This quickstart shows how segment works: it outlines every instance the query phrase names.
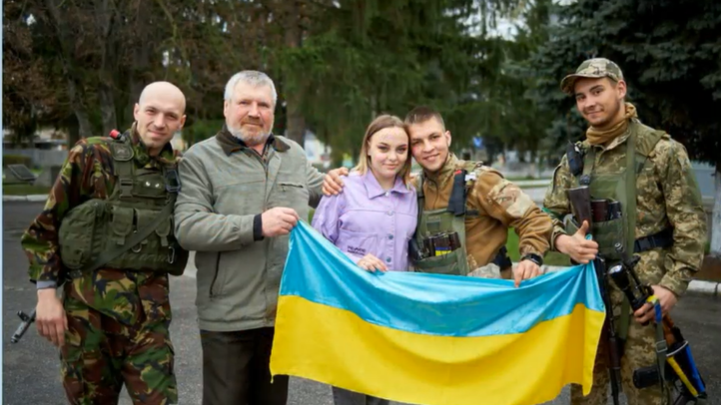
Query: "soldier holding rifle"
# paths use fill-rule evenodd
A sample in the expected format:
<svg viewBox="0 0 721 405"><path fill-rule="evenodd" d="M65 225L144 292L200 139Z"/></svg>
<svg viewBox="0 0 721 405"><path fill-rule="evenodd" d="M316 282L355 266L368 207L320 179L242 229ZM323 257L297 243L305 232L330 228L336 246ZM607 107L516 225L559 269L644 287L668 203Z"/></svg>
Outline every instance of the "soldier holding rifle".
<svg viewBox="0 0 721 405"><path fill-rule="evenodd" d="M576 71L561 81L562 90L576 99L577 109L589 124L585 141L570 145L553 177L553 183L544 200L544 209L554 220L552 249L567 254L576 262L587 263L593 259L600 276L602 292L613 315L603 338L595 368L593 390L584 398L579 385L572 388L571 404L605 404L610 374L614 397L617 402L619 379L630 404L665 404L671 402L672 387L662 379L644 389L639 371L658 364L657 370L665 370L665 353L656 349L666 345L658 334L661 316L666 317L686 290L693 275L699 268L703 259L706 223L699 190L685 148L663 131L653 129L641 123L632 104L625 102L626 84L620 68L610 60L598 58L584 61ZM606 264L617 272L619 262L630 265L651 302L633 305L616 283L607 282ZM625 255L636 255L636 262L622 260ZM564 216L573 214L574 220L564 222ZM579 204L572 204L570 197L578 198ZM589 231L593 240L585 239Z"/></svg>

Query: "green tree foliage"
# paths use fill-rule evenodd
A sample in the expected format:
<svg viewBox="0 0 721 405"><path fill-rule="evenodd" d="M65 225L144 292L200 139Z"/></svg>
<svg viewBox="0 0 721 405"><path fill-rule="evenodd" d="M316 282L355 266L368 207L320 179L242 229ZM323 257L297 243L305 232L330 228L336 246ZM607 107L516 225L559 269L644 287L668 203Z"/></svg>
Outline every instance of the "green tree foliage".
<svg viewBox="0 0 721 405"><path fill-rule="evenodd" d="M586 126L574 110L574 101L560 92L559 85L561 78L570 73L584 60L591 57L605 57L617 62L622 69L629 88L628 99L638 107L640 120L652 126L664 129L686 146L693 158L712 162L721 168L721 130L719 116L721 109L721 3L714 0L582 0L563 6L557 6L551 11L555 22L550 28L550 36L548 42L540 46L531 61L540 79L536 90L531 95L543 106L560 117L551 129L556 145L582 137Z"/></svg>
<svg viewBox="0 0 721 405"><path fill-rule="evenodd" d="M464 107L470 110L467 117L476 121L476 131L492 144L499 144L522 152L530 152L532 159L539 149L551 120L550 115L539 115L535 99L526 96L527 92L536 86L537 79L533 67L529 65L529 57L541 43L545 43L547 36L546 28L551 0L539 0L520 4L516 11L517 17L515 26L516 34L512 39L494 38L492 51L487 56L490 69L474 79L474 92L480 96L478 102L468 104Z"/></svg>
<svg viewBox="0 0 721 405"><path fill-rule="evenodd" d="M539 85L532 96L552 113L562 115L553 124L550 131L555 145L582 137L586 126L574 109L572 99L563 95L558 88L560 79L589 57L606 57L620 64L629 87L628 99L637 106L640 119L651 126L664 129L687 148L692 159L710 162L716 166L716 201L713 216L711 250L721 256L721 154L721 120L718 115L721 110L721 3L714 0L581 0L565 6L557 6L553 12L556 22L550 29L550 39L533 55L532 64L538 69Z"/></svg>
<svg viewBox="0 0 721 405"><path fill-rule="evenodd" d="M387 1L372 0L368 1L341 1L318 16L300 47L286 47L281 51L278 66L287 92L300 94L300 108L309 127L332 146L337 153L334 160L338 163L342 151L352 151L354 158L366 126L379 113L391 113L403 117L407 111L419 104L432 104L448 117L448 126L461 135L462 141L479 128L470 117L479 113L465 106L473 101L471 82L473 78L487 79L488 73L496 75L488 66L495 62L485 57L497 49L497 44L481 35L470 35L469 20L478 15L490 18L506 9L510 4L496 2L493 9L487 9L488 3L462 0L441 0L435 1L401 0Z"/></svg>
<svg viewBox="0 0 721 405"><path fill-rule="evenodd" d="M20 132L32 133L37 124L67 127L78 136L91 136L117 127L124 128L132 122L132 106L144 85L153 80L169 80L178 85L188 97L188 141L193 142L210 134L209 127L222 119L222 99L225 82L240 69L258 69L270 73L279 89L276 130L300 141L305 128L311 129L338 151L356 149L364 129L373 116L385 112L401 115L417 104L432 104L445 113L459 143L480 132L478 103L493 103L477 93L491 88L499 71L497 54L504 43L486 35L496 16L510 13L517 0L391 0L298 0L292 1L268 0L253 2L226 0L209 2L156 0L151 2L135 1L33 0L6 2L4 19L10 67L6 68L4 86L9 113L5 123Z"/></svg>
<svg viewBox="0 0 721 405"><path fill-rule="evenodd" d="M6 111L15 121L4 122L19 133L23 132L18 124L20 117L34 117L37 125L61 127L69 130L72 144L77 138L107 133L114 128L121 128L132 120L131 111L140 91L149 78L156 77L158 70L151 69L160 65L163 53L158 40L167 36L166 27L158 22L157 2L140 1L26 0L4 2L3 30L12 35L2 43L8 51L10 66L4 72L3 93L8 92L22 106L28 105L33 108L17 108L15 103L7 104Z"/></svg>

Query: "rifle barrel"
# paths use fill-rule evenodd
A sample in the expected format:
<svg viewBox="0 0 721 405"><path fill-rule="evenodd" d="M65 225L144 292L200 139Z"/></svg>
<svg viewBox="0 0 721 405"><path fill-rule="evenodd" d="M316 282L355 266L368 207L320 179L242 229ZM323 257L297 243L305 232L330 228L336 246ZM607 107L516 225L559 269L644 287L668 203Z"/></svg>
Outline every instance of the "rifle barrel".
<svg viewBox="0 0 721 405"><path fill-rule="evenodd" d="M19 311L17 315L21 318L22 321L11 338L11 343L17 343L27 331L32 323L34 322L36 317L36 312L34 308L29 316L24 313L23 311Z"/></svg>

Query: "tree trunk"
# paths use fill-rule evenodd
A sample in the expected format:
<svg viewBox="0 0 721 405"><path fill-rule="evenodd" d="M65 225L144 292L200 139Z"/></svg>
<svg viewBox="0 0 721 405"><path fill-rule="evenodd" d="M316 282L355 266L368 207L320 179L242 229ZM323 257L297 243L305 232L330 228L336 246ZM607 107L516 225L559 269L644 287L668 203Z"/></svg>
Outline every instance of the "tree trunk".
<svg viewBox="0 0 721 405"><path fill-rule="evenodd" d="M154 45L154 39L148 31L151 26L150 19L152 15L150 2L146 1L140 1L138 5L137 13L138 17L138 22L134 30L138 37L133 41L132 60L132 64L130 67L130 84L129 88L130 92L124 112L123 119L125 126L135 121L133 113L134 106L139 100L140 95L145 86L149 84L150 58L151 49Z"/></svg>
<svg viewBox="0 0 721 405"><path fill-rule="evenodd" d="M710 233L711 237L710 251L716 258L721 259L721 162L716 163L715 182L715 200L712 217Z"/></svg>
<svg viewBox="0 0 721 405"><path fill-rule="evenodd" d="M96 23L96 28L99 40L101 58L101 62L98 71L99 82L97 91L103 129L102 135L107 136L112 129L117 129L117 122L114 91L115 83L115 71L117 68L116 58L117 54L115 34L114 25L115 20L114 15L115 5L109 4L110 0L98 0L95 7Z"/></svg>
<svg viewBox="0 0 721 405"><path fill-rule="evenodd" d="M70 118L67 126L68 134L67 144L66 144L68 151L81 139L78 122L76 119Z"/></svg>
<svg viewBox="0 0 721 405"><path fill-rule="evenodd" d="M286 112L286 129L288 138L300 144L302 148L304 145L304 135L306 127L305 118L301 111L300 105L302 101L302 86L289 86L287 85L290 80L285 80L284 86L287 90L285 99L287 103ZM285 22L285 45L289 48L297 48L301 46L302 34L299 18L299 2L295 0L287 3ZM297 72L292 73L285 69L285 75L297 74Z"/></svg>
<svg viewBox="0 0 721 405"><path fill-rule="evenodd" d="M93 130L87 110L82 100L77 88L78 84L69 74L67 69L64 69L68 83L68 92L73 110L77 119L78 125L78 134L80 138L87 138L93 136ZM73 144L79 140L80 139L75 139Z"/></svg>
<svg viewBox="0 0 721 405"><path fill-rule="evenodd" d="M286 120L287 130L287 137L296 142L302 147L304 147L304 133L306 128L305 119L300 109L300 97L297 92L292 94L288 94L286 98L287 104Z"/></svg>
<svg viewBox="0 0 721 405"><path fill-rule="evenodd" d="M100 106L103 129L102 136L108 136L113 129L117 129L117 122L115 106L114 93L111 85L101 82L98 88L98 95Z"/></svg>
<svg viewBox="0 0 721 405"><path fill-rule="evenodd" d="M72 52L75 41L70 32L67 22L58 7L53 0L46 0L45 3L56 26L61 52L61 57L63 70L68 86L68 92L69 100L78 122L78 132L79 136L84 138L93 136L93 131L87 110L84 104L82 86L74 61L74 56ZM77 140L70 139L70 145L74 145Z"/></svg>

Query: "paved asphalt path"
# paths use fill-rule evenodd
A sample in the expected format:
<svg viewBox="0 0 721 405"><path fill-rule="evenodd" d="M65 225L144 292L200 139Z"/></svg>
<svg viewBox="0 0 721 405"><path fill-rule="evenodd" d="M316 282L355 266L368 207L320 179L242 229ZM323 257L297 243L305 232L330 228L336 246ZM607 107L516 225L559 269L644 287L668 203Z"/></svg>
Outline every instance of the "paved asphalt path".
<svg viewBox="0 0 721 405"><path fill-rule="evenodd" d="M19 321L15 314L19 310L30 311L35 303L36 295L26 276L27 262L19 246L19 238L23 230L43 206L39 203L4 202L3 208L3 404L10 405L33 404L66 404L58 370L58 354L49 343L38 337L34 324L19 344L11 344L9 340ZM194 303L195 295L195 281L190 271L188 275L178 278L172 278L171 295L173 314L171 333L176 352L176 369L178 379L180 404L200 404L202 388L201 379L201 354ZM709 404L721 405L721 313L721 299L708 296L688 295L673 312L674 317L692 343L697 361L711 392L717 394ZM288 405L332 405L332 397L328 386L307 380L291 379ZM560 396L549 404L568 404L568 394L566 388ZM120 404L132 404L124 394ZM519 383L523 382L523 376L518 376Z"/></svg>

